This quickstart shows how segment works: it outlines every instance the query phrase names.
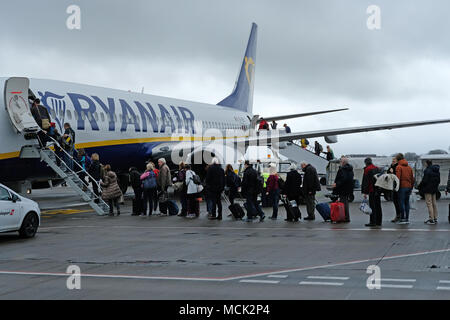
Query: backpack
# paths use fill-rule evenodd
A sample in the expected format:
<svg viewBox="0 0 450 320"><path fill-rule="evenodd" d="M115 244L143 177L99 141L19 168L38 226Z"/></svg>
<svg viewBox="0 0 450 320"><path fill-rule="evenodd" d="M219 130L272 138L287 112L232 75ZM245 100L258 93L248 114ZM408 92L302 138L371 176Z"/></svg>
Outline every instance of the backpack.
<svg viewBox="0 0 450 320"><path fill-rule="evenodd" d="M149 171L149 176L144 180L143 181L143 185L144 189L152 189L157 187L156 175L155 174L153 171Z"/></svg>
<svg viewBox="0 0 450 320"><path fill-rule="evenodd" d="M192 178L191 178L194 184L199 185L203 184L202 183L201 178L196 174L194 174Z"/></svg>
<svg viewBox="0 0 450 320"><path fill-rule="evenodd" d="M234 184L235 187L238 188L241 186L241 180L237 174L234 174L233 180Z"/></svg>
<svg viewBox="0 0 450 320"><path fill-rule="evenodd" d="M308 139L305 139L305 144L308 145L310 144Z"/></svg>

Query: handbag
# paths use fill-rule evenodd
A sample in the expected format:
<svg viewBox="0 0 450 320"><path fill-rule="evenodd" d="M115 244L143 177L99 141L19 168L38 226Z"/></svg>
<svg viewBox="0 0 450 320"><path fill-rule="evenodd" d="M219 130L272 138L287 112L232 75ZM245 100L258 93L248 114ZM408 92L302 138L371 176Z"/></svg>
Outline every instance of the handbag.
<svg viewBox="0 0 450 320"><path fill-rule="evenodd" d="M359 209L364 213L369 215L372 214L372 211L370 207L367 199L364 199L361 203L361 204Z"/></svg>

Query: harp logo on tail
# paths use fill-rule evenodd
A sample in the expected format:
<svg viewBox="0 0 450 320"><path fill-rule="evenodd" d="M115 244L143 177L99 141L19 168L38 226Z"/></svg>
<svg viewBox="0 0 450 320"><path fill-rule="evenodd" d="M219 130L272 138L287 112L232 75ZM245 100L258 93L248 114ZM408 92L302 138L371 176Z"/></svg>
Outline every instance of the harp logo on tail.
<svg viewBox="0 0 450 320"><path fill-rule="evenodd" d="M255 64L252 58L245 57L245 67L246 75L249 85L251 84ZM251 70L250 67L250 66L252 66Z"/></svg>

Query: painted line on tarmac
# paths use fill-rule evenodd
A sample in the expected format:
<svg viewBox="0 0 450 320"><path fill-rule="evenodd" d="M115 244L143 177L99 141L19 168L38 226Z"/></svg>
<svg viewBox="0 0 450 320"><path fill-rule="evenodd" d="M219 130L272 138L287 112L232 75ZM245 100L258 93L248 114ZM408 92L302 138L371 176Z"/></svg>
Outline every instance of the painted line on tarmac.
<svg viewBox="0 0 450 320"><path fill-rule="evenodd" d="M351 278L347 277L341 277L325 276L309 276L306 278L310 279L327 280L348 280Z"/></svg>
<svg viewBox="0 0 450 320"><path fill-rule="evenodd" d="M385 284L381 284L380 287L383 288L388 288L405 289L412 289L413 287L413 285L399 285Z"/></svg>
<svg viewBox="0 0 450 320"><path fill-rule="evenodd" d="M252 283L269 284L277 284L281 281L267 280L241 280L238 282L245 283Z"/></svg>
<svg viewBox="0 0 450 320"><path fill-rule="evenodd" d="M279 278L283 279L288 278L288 275L269 275L268 278Z"/></svg>
<svg viewBox="0 0 450 320"><path fill-rule="evenodd" d="M341 228L292 228L268 227L257 227L253 228L241 227L224 227L202 226L163 226L159 227L153 226L103 226L60 226L39 228L46 230L56 229L60 229L85 228L99 228L106 229L104 228L119 229L151 229L156 230L161 229L172 229L176 230L181 229L195 229L218 230L249 230L253 231L262 230L272 230L295 231L355 231L378 232L446 232L450 232L450 229L378 229L356 228L351 228L347 229Z"/></svg>
<svg viewBox="0 0 450 320"><path fill-rule="evenodd" d="M329 282L315 282L303 281L298 284L303 285L314 285L331 286L343 286L344 284L345 283Z"/></svg>
<svg viewBox="0 0 450 320"><path fill-rule="evenodd" d="M383 278L379 280L382 280L380 281L393 282L416 282L416 279L391 279Z"/></svg>
<svg viewBox="0 0 450 320"><path fill-rule="evenodd" d="M81 274L81 277L101 278L120 279L158 280L169 280L192 281L201 281L222 282L236 280L240 280L262 276L266 276L287 273L320 269L324 269L333 267L371 262L372 261L388 260L412 257L416 256L441 253L450 252L450 249L441 249L443 250L438 250L414 253L397 255L386 257L381 257L338 263L292 269L288 269L266 272L236 276L226 277L186 277L164 276L150 276L128 275L100 274ZM71 275L66 273L55 273L37 272L15 271L0 270L0 275L11 275L34 276L50 276L67 277Z"/></svg>
<svg viewBox="0 0 450 320"><path fill-rule="evenodd" d="M446 290L450 291L450 287L443 287L439 286L435 289L438 290Z"/></svg>

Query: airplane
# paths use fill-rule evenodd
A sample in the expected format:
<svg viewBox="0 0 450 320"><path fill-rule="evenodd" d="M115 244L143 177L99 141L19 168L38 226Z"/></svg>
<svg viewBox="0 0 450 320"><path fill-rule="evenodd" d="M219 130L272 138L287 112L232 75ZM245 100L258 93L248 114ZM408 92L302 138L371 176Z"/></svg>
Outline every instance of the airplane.
<svg viewBox="0 0 450 320"><path fill-rule="evenodd" d="M178 146L198 142L217 141L216 137L224 141L233 140L246 145L257 143L268 138L255 134L255 128L260 118L253 113L253 99L258 25L253 22L245 54L234 88L231 94L217 104L209 104L79 84L53 80L31 79L24 77L0 78L0 86L4 87L3 95L0 99L0 140L0 182L19 192L33 188L48 187L48 181L58 179L53 171L38 159L19 159L20 152L23 146L37 143L36 139L27 140L28 133L40 130L30 111L29 98L39 98L48 111L59 132L63 132L64 123L69 123L76 133L76 149L84 148L88 154L98 153L102 164L110 164L119 177L121 187L126 189L128 182L128 168L132 166L142 168L149 159L156 160L161 157L169 157ZM444 123L449 123L450 119L436 120L399 123L293 133L274 136L269 135L269 142L276 138L278 142L297 140L303 138L324 137L335 143L338 135ZM345 108L270 117L264 118L272 121L347 110ZM188 156L207 151L213 155L218 151L208 145L200 143L192 148Z"/></svg>

